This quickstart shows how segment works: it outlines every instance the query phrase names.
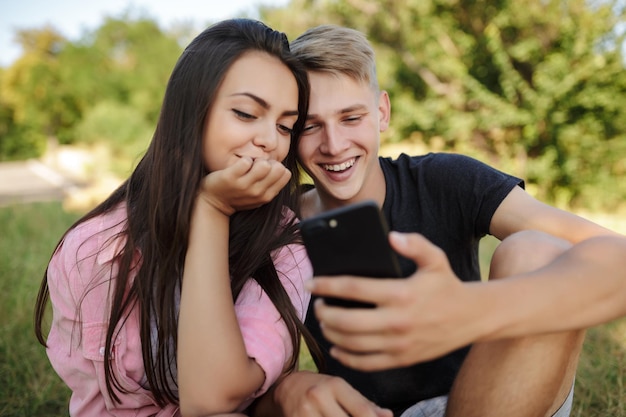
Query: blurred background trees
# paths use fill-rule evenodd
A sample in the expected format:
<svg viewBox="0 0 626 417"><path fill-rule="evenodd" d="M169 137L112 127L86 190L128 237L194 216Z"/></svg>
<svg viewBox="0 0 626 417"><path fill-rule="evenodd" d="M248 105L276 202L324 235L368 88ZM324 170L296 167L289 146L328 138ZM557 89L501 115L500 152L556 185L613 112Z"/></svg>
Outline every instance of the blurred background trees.
<svg viewBox="0 0 626 417"><path fill-rule="evenodd" d="M150 139L157 119L165 86L173 66L182 49L178 38L173 34L163 32L155 22L148 18L123 15L116 18L107 18L99 28L75 42L65 39L51 27L19 31L16 36L24 52L14 64L0 73L0 160L19 159L40 156L50 141L65 144L83 144L106 143L116 156L135 159L143 151Z"/></svg>
<svg viewBox="0 0 626 417"><path fill-rule="evenodd" d="M386 144L418 145L420 151L445 151L466 153L523 178L534 195L554 204L576 208L615 210L626 203L626 83L625 58L626 2L620 0L363 0L293 0L283 8L260 8L260 18L271 26L288 33L291 39L316 24L331 23L349 26L364 32L376 49L380 86L389 91L392 102L392 128L382 137ZM120 158L136 159L151 138L168 76L192 29L183 27L176 33L166 33L147 17L123 15L106 19L100 27L77 41L69 41L49 27L22 31L16 35L25 52L13 65L0 71L0 161L39 156L51 140L66 144L107 143Z"/></svg>
<svg viewBox="0 0 626 417"><path fill-rule="evenodd" d="M562 0L511 1L507 0L293 0L285 10L268 10L263 16L268 23L287 31L290 37L299 35L304 28L323 23L332 23L353 27L366 33L376 49L380 86L390 92L392 104L392 128L384 138L387 142L423 143L427 150L460 152L469 154L526 179L528 187L538 197L560 205L614 208L626 201L626 82L624 47L625 3L620 1Z"/></svg>

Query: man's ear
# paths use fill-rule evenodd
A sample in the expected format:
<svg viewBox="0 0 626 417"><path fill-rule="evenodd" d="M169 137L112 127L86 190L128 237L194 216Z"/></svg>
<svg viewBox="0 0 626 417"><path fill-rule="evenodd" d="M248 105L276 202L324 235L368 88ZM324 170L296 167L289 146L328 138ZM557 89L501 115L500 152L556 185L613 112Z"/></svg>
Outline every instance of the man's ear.
<svg viewBox="0 0 626 417"><path fill-rule="evenodd" d="M391 110L391 106L389 96L386 91L382 90L380 93L378 101L379 121L379 131L382 132L386 131L389 126L390 120Z"/></svg>

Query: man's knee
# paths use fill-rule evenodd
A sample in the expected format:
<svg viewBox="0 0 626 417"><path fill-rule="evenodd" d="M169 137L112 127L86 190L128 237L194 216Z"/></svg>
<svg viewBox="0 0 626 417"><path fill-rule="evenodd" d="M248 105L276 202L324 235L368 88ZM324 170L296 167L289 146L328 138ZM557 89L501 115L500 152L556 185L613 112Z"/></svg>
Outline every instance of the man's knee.
<svg viewBox="0 0 626 417"><path fill-rule="evenodd" d="M515 274L527 272L543 267L551 262L572 246L570 242L543 232L530 230L526 230L512 234L501 242L495 250L491 261L490 272L490 279L495 279L509 276Z"/></svg>

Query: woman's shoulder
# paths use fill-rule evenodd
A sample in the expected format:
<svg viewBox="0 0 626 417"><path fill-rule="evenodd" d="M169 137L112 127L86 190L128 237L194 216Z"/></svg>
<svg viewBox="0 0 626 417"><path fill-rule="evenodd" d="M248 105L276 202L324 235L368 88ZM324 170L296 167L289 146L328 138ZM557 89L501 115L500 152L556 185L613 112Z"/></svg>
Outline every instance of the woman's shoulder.
<svg viewBox="0 0 626 417"><path fill-rule="evenodd" d="M88 219L78 224L67 232L54 255L64 257L75 263L81 259L88 259L96 256L98 263L105 263L111 260L123 245L124 241L120 234L124 229L127 218L125 205L118 205L110 211Z"/></svg>

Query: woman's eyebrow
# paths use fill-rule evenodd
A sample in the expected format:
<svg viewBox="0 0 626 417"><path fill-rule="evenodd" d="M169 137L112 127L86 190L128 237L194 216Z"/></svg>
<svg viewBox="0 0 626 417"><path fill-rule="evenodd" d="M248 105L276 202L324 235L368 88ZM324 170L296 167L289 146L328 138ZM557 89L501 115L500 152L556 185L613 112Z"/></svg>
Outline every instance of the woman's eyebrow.
<svg viewBox="0 0 626 417"><path fill-rule="evenodd" d="M260 105L262 107L265 109L269 109L271 107L269 103L260 97L259 97L254 94L247 92L243 92L241 93L237 93L230 95L233 96L245 96L250 98ZM299 115L297 110L293 110L291 111L287 111L283 112L283 115L288 116L295 116Z"/></svg>
<svg viewBox="0 0 626 417"><path fill-rule="evenodd" d="M244 92L240 93L235 93L230 96L246 96L250 98L256 102L265 109L269 109L270 107L269 103L268 103L263 99L251 93L247 92Z"/></svg>

